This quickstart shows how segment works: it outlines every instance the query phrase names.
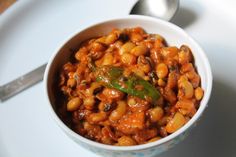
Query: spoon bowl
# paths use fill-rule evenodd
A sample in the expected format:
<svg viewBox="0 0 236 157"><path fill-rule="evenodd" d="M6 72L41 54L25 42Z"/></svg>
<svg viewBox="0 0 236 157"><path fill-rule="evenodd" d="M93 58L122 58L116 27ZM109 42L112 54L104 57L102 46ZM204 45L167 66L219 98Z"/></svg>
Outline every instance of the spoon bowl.
<svg viewBox="0 0 236 157"><path fill-rule="evenodd" d="M154 17L162 19L167 21L171 20L171 19L175 14L178 9L179 5L179 0L138 0L136 4L134 6L130 12L130 14L145 15Z"/></svg>

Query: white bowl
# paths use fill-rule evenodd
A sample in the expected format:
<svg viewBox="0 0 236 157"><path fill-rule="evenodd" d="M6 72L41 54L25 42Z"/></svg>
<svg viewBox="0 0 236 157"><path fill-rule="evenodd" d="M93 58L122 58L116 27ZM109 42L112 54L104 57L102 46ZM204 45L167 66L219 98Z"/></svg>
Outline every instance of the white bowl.
<svg viewBox="0 0 236 157"><path fill-rule="evenodd" d="M171 23L158 19L145 16L130 15L126 17L109 20L95 24L76 33L64 42L62 44L54 53L48 63L44 77L44 86L46 95L48 102L48 109L52 117L55 121L70 138L85 148L103 156L123 157L124 156L128 157L154 156L169 149L180 141L185 138L190 129L196 124L206 107L211 94L212 84L212 75L210 66L207 57L201 48L186 32L177 26ZM170 135L157 141L151 143L133 146L114 146L98 143L85 138L76 133L66 126L58 116L55 111L55 99L54 86L57 74L62 65L68 61L71 54L71 49L78 49L79 44L84 40L93 37L104 35L110 32L114 28L122 28L135 27L139 26L149 33L156 33L162 35L166 40L168 45L178 46L179 47L183 44L188 45L192 51L195 61L195 65L201 78L201 85L204 90L204 96L196 113L183 127Z"/></svg>

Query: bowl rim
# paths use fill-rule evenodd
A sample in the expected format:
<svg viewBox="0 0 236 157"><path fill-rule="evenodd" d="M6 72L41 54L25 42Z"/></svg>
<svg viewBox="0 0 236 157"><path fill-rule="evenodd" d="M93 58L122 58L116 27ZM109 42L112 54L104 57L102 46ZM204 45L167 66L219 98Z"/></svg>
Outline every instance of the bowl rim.
<svg viewBox="0 0 236 157"><path fill-rule="evenodd" d="M50 58L44 73L44 90L49 108L50 114L59 126L64 131L75 139L87 144L87 145L91 145L95 147L107 150L118 151L128 151L141 150L162 145L163 144L168 142L187 131L200 117L207 106L208 101L209 101L212 89L212 84L213 80L211 68L207 56L203 50L196 41L181 28L174 24L157 18L140 15L127 15L125 16L117 17L112 19L108 19L98 22L73 33L60 44L59 45ZM159 23L181 33L184 36L196 47L201 59L207 74L206 79L208 83L206 85L206 91L204 91L204 96L202 100L201 99L201 104L199 108L195 114L186 124L176 131L168 136L156 141L149 143L139 145L131 146L118 146L108 145L96 142L86 138L78 134L72 130L65 124L63 122L58 116L54 110L51 103L49 98L48 87L48 74L52 64L56 56L62 47L69 41L78 34L83 31L91 28L95 26L117 21L122 20L137 20L141 20Z"/></svg>

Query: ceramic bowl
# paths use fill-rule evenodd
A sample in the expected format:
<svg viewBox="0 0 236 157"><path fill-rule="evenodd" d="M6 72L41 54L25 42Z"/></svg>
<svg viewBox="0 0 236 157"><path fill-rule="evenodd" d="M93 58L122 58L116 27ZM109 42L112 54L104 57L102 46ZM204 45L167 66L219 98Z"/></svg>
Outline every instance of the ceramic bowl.
<svg viewBox="0 0 236 157"><path fill-rule="evenodd" d="M171 23L158 19L145 16L129 15L129 16L120 18L112 19L98 23L77 32L63 42L55 52L50 59L47 66L44 77L44 85L46 96L48 102L47 106L51 116L60 127L70 138L83 147L103 156L122 157L142 157L155 156L160 153L169 149L184 139L189 132L196 124L206 107L211 94L212 84L212 75L210 66L206 55L202 49L195 40L191 37L183 30L177 26ZM56 100L54 87L55 81L58 76L58 72L62 65L68 61L72 53L71 49L78 49L80 42L90 38L107 34L114 28L122 28L135 27L138 26L142 27L148 33L154 33L162 35L166 40L168 45L171 45L179 47L183 44L188 45L192 51L195 61L195 65L201 78L201 85L204 90L204 96L196 113L183 127L170 135L157 141L151 143L133 146L114 146L98 143L83 137L76 133L64 124L55 111L55 104Z"/></svg>

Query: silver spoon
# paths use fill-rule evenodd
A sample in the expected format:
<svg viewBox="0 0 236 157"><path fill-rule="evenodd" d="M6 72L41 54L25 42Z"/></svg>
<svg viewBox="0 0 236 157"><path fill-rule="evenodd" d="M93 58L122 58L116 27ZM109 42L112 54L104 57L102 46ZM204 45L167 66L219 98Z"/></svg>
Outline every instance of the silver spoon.
<svg viewBox="0 0 236 157"><path fill-rule="evenodd" d="M134 6L131 11L130 14L134 14L145 15L160 18L168 21L169 20L173 17L177 10L179 5L179 0L139 0ZM0 86L0 101L4 101L17 94L18 93L39 82L42 81L44 72L46 67L46 63L38 68L4 85Z"/></svg>
<svg viewBox="0 0 236 157"><path fill-rule="evenodd" d="M167 21L171 20L171 19L174 15L178 9L179 5L179 0L139 0L134 6L130 12L130 14L146 15L149 16L160 18Z"/></svg>

